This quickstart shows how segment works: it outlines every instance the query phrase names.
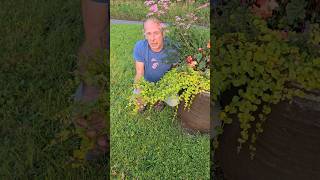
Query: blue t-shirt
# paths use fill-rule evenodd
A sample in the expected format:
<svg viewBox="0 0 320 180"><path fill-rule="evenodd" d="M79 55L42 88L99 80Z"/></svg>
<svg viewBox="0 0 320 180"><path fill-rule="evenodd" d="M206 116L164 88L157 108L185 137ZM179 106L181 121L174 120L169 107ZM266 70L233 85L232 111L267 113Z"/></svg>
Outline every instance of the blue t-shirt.
<svg viewBox="0 0 320 180"><path fill-rule="evenodd" d="M136 43L134 49L133 56L135 61L142 62L144 63L144 79L150 82L156 82L160 80L164 75L167 71L169 71L173 63L177 62L179 57L177 51L173 47L169 46L169 42L166 38L165 40L163 49L159 52L153 52L150 47L147 40L141 40Z"/></svg>

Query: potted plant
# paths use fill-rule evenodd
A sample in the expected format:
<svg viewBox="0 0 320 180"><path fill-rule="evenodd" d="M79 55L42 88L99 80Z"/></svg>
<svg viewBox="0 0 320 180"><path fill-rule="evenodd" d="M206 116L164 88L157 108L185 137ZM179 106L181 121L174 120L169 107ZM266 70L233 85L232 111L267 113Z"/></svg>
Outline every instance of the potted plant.
<svg viewBox="0 0 320 180"><path fill-rule="evenodd" d="M284 29L271 28L270 13L259 13L259 8L264 7L261 0L246 4L239 1L232 1L215 8L214 30L215 38L213 46L215 61L213 61L213 71L212 75L215 89L213 89L215 96L219 91L223 109L219 116L223 122L222 129L218 130L223 134L213 141L214 146L219 144L215 152L215 162L221 166L226 178L233 179L316 179L320 178L319 169L319 156L317 152L320 146L320 136L314 132L319 132L320 113L319 102L320 77L319 26L310 20L306 23L310 28L301 32L296 30L296 26L289 25L284 34ZM278 9L282 9L281 4L268 4L264 10L273 14ZM264 1L268 2L277 3L277 1ZM299 168L299 174L296 173Z"/></svg>
<svg viewBox="0 0 320 180"><path fill-rule="evenodd" d="M199 72L199 74L206 78L207 82L211 81L210 80L210 42L204 45L205 40L198 37L202 37L199 33L199 27L191 27L192 21L196 18L194 14L190 14L184 18L176 17L175 27L171 29L172 36L171 37L175 42L179 42L180 50L180 54L182 58L180 61L180 67L187 67L191 68L195 71ZM189 103L183 99L178 107L178 117L180 121L182 127L188 131L189 133L193 133L198 131L204 133L210 133L210 90L209 86L205 91L199 92L194 91L191 97L192 105L185 109L185 105ZM197 84L193 81L188 82L193 85ZM208 34L209 36L209 32L203 31Z"/></svg>
<svg viewBox="0 0 320 180"><path fill-rule="evenodd" d="M172 99L176 99L178 103L174 103L171 105L176 106L177 114L180 120L182 127L188 130L193 130L203 132L209 132L210 128L210 73L209 64L210 66L210 53L209 30L207 27L200 27L195 25L198 19L197 14L200 11L204 8L208 7L209 3L207 3L200 6L192 12L188 13L182 17L176 16L172 23L170 21L167 30L167 36L169 37L171 44L179 52L179 57L174 57L178 62L174 68L167 73L165 75L161 80L156 83L150 83L143 80L134 87L142 90L139 95L134 95L142 99L142 101L148 104L153 104L158 101L166 101L168 104L173 103L168 101L168 97L172 101ZM167 11L172 3L171 1L146 1L145 3L150 9L148 16L156 15L159 18L165 16ZM206 101L205 108L196 107L204 101ZM197 109L196 115L199 115L198 119L195 115L190 119L190 113L192 114ZM191 121L199 121L193 124Z"/></svg>

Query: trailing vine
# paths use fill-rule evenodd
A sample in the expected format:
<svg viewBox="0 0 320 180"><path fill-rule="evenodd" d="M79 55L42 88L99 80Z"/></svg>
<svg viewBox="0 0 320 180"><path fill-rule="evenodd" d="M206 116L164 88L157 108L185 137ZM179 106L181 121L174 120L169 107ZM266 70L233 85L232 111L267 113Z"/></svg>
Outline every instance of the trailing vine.
<svg viewBox="0 0 320 180"><path fill-rule="evenodd" d="M193 98L199 93L210 90L210 80L204 76L201 72L193 70L192 68L186 66L178 68L174 68L165 74L162 79L155 83L146 81L143 79L138 83L133 86L136 88L141 90L141 94L135 95L134 99L138 97L142 98L142 101L146 104L150 104L152 105L159 101L165 101L169 97L173 96L178 95L179 101L185 101L184 108L190 108ZM139 107L136 101L134 101L135 108L136 113Z"/></svg>

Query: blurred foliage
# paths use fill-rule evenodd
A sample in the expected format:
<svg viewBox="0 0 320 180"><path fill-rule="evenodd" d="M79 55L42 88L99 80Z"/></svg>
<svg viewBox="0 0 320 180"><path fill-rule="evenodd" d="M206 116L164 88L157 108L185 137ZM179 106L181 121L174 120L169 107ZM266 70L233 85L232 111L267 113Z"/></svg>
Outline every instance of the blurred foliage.
<svg viewBox="0 0 320 180"><path fill-rule="evenodd" d="M295 96L303 97L305 90L320 89L320 64L319 43L320 33L318 24L308 22L308 29L301 33L295 32L293 28L287 33L273 29L268 26L268 22L253 14L250 10L249 6L238 1L233 1L215 8L215 18L212 29L213 29L214 40L212 50L214 59L212 66L213 98L218 99L220 94L230 89L237 89L237 93L233 97L231 103L225 106L219 117L227 124L232 122L230 115L235 115L240 122L241 133L238 140L239 144L238 150L240 150L243 144L249 141L249 147L253 158L255 149L254 144L259 134L263 132L263 124L266 120L268 115L271 111L271 105L276 104L281 101L289 101ZM294 18L287 22L296 22ZM297 83L300 88L292 85Z"/></svg>

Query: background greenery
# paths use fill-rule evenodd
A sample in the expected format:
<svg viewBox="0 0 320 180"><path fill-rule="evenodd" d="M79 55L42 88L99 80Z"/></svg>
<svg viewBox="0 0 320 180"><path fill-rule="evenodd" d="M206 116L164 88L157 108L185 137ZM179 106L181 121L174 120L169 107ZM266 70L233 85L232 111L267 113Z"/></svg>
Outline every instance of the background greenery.
<svg viewBox="0 0 320 180"><path fill-rule="evenodd" d="M113 178L125 177L130 179L135 177L144 178L161 178L166 179L170 178L181 179L209 179L209 160L210 154L209 137L206 135L189 135L183 132L174 116L174 110L167 106L162 112L148 111L141 115L137 115L133 114L133 107L128 106L129 98L132 93L132 86L135 69L132 55L134 45L136 41L143 38L141 29L142 25L133 25L111 24L111 31L110 50L111 56L110 62L111 74L111 87L110 92L111 96L111 110L110 114L111 118L111 173Z"/></svg>
<svg viewBox="0 0 320 180"><path fill-rule="evenodd" d="M144 5L144 1L128 0L125 0L121 1L111 1L110 7L110 11L111 19L134 20L140 21L146 18L146 14L148 13L148 8ZM190 12L194 10L201 5L208 1L207 0L205 1L198 1L194 3L188 3L184 1L179 2L177 3L173 3L168 12L163 20L163 21L168 22L172 22L175 20L175 16L180 16L184 15L188 12ZM209 7L208 7L199 12L199 23L197 24L209 26L209 21L210 11Z"/></svg>
<svg viewBox="0 0 320 180"><path fill-rule="evenodd" d="M52 1L38 0L26 1L18 0L16 1L1 1L0 38L0 144L0 179L83 179L87 178L104 179L108 171L104 165L93 165L85 164L79 167L71 168L72 152L79 147L79 137L74 133L70 115L72 107L72 96L77 86L74 74L77 50L83 37L82 24L79 1L63 0Z"/></svg>

